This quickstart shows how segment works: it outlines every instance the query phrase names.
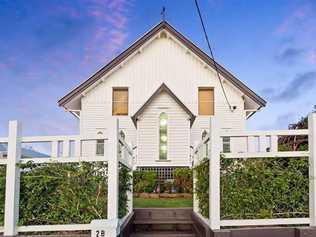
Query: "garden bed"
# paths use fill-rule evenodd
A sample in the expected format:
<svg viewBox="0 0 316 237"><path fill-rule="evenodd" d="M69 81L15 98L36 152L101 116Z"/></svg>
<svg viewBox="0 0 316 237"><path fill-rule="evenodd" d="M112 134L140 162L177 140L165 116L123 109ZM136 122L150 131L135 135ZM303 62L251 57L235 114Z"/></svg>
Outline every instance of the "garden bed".
<svg viewBox="0 0 316 237"><path fill-rule="evenodd" d="M158 199L162 198L167 199L180 199L178 198L192 199L192 194L190 193L135 193L133 194L134 198L142 198L146 199L147 198L154 199Z"/></svg>
<svg viewBox="0 0 316 237"><path fill-rule="evenodd" d="M136 197L138 198L134 198L133 201L134 208L173 208L188 207L192 207L193 205L193 203L192 198L155 198L157 199L149 198L144 198Z"/></svg>

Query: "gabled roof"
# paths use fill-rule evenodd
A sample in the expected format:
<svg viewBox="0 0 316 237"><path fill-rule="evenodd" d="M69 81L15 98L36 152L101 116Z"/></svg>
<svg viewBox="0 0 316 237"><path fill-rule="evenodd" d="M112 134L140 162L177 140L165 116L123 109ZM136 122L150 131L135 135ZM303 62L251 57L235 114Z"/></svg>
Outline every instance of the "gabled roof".
<svg viewBox="0 0 316 237"><path fill-rule="evenodd" d="M124 51L106 65L84 82L70 92L58 101L59 106L64 106L71 100L79 95L83 92L89 87L99 80L107 73L118 65L122 62L129 56L138 50L143 44L154 36L162 30L165 30L171 34L205 62L207 64L211 67L215 69L215 62L221 75L225 78L240 90L247 96L257 103L261 107L266 106L266 101L254 92L249 88L222 66L216 62L194 44L165 21L162 21L139 39Z"/></svg>
<svg viewBox="0 0 316 237"><path fill-rule="evenodd" d="M149 98L140 108L135 114L131 117L136 128L137 126L137 119L151 102L162 92L165 92L173 98L177 103L190 117L190 126L192 126L194 121L196 117L181 101L166 85L167 84L162 83L162 84Z"/></svg>

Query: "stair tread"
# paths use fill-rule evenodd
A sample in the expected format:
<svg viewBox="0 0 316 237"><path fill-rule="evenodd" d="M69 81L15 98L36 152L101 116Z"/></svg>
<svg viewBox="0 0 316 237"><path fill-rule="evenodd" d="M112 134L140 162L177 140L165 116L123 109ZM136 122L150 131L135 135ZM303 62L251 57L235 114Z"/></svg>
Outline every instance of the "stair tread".
<svg viewBox="0 0 316 237"><path fill-rule="evenodd" d="M179 220L171 219L145 219L137 220L138 219L134 220L134 224L193 224L193 221L188 219Z"/></svg>
<svg viewBox="0 0 316 237"><path fill-rule="evenodd" d="M145 237L149 236L154 237L196 237L196 236L193 232L189 231L147 231L145 232L135 232L131 234L131 237Z"/></svg>

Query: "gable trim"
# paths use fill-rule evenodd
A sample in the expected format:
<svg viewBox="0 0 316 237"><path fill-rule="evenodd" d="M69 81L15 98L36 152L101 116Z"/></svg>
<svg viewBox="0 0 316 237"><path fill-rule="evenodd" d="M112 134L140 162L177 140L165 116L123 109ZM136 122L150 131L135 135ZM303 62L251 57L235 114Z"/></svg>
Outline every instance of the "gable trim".
<svg viewBox="0 0 316 237"><path fill-rule="evenodd" d="M165 83L162 83L162 84L149 98L138 110L131 118L136 128L137 128L137 120L138 118L143 112L146 108L161 92L165 92L174 99L177 103L190 117L190 127L192 127L196 117L191 111L191 110L187 108L177 96L169 89Z"/></svg>
<svg viewBox="0 0 316 237"><path fill-rule="evenodd" d="M124 51L103 67L93 75L87 80L78 86L58 101L59 106L64 106L71 100L82 93L88 88L110 71L122 62L136 51L147 41L160 31L164 29L166 30L193 52L214 69L216 64L220 74L229 81L246 95L253 100L262 107L266 106L266 101L258 95L238 79L222 66L215 61L179 32L175 29L168 23L166 21L162 21Z"/></svg>

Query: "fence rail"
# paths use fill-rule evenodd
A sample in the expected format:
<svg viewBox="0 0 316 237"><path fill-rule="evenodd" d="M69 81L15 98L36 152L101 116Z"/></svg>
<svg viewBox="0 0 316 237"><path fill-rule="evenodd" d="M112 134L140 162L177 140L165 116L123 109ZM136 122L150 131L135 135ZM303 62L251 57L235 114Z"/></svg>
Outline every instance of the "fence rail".
<svg viewBox="0 0 316 237"><path fill-rule="evenodd" d="M221 220L220 223L221 226L229 226L233 227L240 226L258 226L277 225L299 225L310 224L310 218L278 218L274 219L252 219L244 220L246 219L240 220Z"/></svg>
<svg viewBox="0 0 316 237"><path fill-rule="evenodd" d="M210 181L209 192L209 208L210 218L203 221L209 221L210 229L220 229L221 226L262 226L285 225L305 225L316 226L316 113L309 114L309 129L291 130L259 131L221 131L217 125L216 118L211 118L209 133L204 139L193 148L194 163L196 166L201 158L208 158L210 163L209 177ZM286 218L264 219L221 220L220 215L220 181L219 164L220 156L217 151L224 151L224 138L229 138L230 146L235 142L235 147L228 152L222 153L226 159L247 158L259 158L257 159L285 157L286 158L294 158L309 157L309 218ZM308 151L280 151L278 141L281 136L308 136ZM198 215L197 201L194 194L194 210Z"/></svg>
<svg viewBox="0 0 316 237"><path fill-rule="evenodd" d="M133 151L130 146L119 134L119 127L118 120L114 119L109 126L110 127L108 137L102 135L94 136L82 136L78 135L70 136L21 136L21 125L16 121L10 121L9 126L9 134L7 138L0 138L0 143L6 144L6 150L0 159L0 165L6 165L6 182L5 199L4 226L0 228L0 232L4 232L4 235L9 236L17 235L20 232L66 231L89 230L93 231L101 226L96 227L92 224L75 224L47 225L40 225L18 226L19 199L20 181L20 169L18 165L20 163L32 162L36 164L51 163L58 163L103 162L107 162L108 166L108 193L107 200L108 220L103 220L103 226L107 226L107 233L113 233L108 236L116 236L119 229L117 225L121 224L118 217L118 209L119 185L118 181L119 163L125 164L132 171L133 163ZM48 143L47 154L43 154L36 152L32 149L34 156L30 157L23 154L23 144ZM128 208L129 212L126 216L131 213L132 204L128 203ZM132 195L128 193L129 201L132 202ZM35 157L39 154L44 157ZM120 147L120 152L117 147Z"/></svg>

